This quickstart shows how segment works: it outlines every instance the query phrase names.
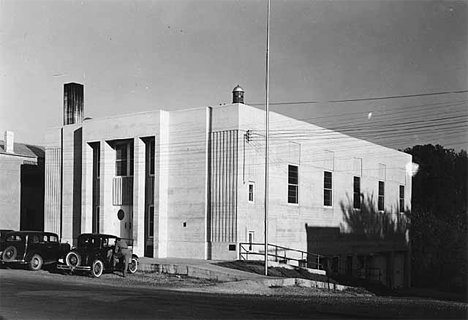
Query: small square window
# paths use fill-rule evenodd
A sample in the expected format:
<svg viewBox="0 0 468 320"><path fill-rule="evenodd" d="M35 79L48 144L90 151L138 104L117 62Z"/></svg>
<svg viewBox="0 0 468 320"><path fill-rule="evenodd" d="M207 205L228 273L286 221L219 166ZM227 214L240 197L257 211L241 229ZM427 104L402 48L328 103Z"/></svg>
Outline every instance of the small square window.
<svg viewBox="0 0 468 320"><path fill-rule="evenodd" d="M248 192L248 201L250 202L254 202L254 183L250 182L252 183L249 183L248 190L249 194Z"/></svg>

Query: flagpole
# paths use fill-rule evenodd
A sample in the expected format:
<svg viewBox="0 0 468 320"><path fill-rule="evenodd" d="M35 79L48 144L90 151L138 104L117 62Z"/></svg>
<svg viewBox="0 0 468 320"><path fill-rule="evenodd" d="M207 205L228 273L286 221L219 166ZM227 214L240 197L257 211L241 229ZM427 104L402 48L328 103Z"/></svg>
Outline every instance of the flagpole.
<svg viewBox="0 0 468 320"><path fill-rule="evenodd" d="M266 54L266 74L265 81L266 95L265 124L266 128L265 141L265 201L264 205L265 211L264 221L265 253L265 275L268 275L268 219L269 197L269 62L270 20L270 0L268 0L267 7L267 31Z"/></svg>

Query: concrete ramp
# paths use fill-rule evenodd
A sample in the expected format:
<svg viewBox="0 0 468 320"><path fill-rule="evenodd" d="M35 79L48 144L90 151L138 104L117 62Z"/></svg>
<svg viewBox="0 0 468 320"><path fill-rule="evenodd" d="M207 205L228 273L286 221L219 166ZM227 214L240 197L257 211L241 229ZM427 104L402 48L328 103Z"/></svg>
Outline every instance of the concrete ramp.
<svg viewBox="0 0 468 320"><path fill-rule="evenodd" d="M176 275L180 275L202 279L208 279L221 282L246 281L253 281L268 287L275 287L296 286L314 288L320 288L341 291L349 287L342 285L320 281L297 278L293 278L271 277L229 268L223 267L215 264L222 261L205 260L169 258L140 258L139 271L154 272Z"/></svg>

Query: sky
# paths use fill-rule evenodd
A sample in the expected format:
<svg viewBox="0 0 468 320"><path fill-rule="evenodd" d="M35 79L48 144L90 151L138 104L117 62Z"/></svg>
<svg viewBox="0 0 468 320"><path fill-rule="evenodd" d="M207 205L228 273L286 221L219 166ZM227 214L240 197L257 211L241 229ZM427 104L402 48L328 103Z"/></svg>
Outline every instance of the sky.
<svg viewBox="0 0 468 320"><path fill-rule="evenodd" d="M53 0L0 0L0 133L9 130L15 132L15 141L43 145L46 128L62 126L63 116L63 83L80 82L85 86L85 116L94 118L160 109L175 110L231 103L231 91L238 83L245 89L245 103L263 108L265 101L266 0L180 0L176 1L122 0L65 1ZM270 110L393 148L402 149L419 144L438 144L457 150L468 149L468 51L467 1L391 0L331 0L327 1L271 0L270 67Z"/></svg>

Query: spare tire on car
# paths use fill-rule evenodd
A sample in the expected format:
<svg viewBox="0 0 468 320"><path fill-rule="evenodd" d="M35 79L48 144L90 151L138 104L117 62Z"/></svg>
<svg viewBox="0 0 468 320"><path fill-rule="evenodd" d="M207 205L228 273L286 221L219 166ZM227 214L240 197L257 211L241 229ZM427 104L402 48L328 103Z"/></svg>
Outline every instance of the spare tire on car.
<svg viewBox="0 0 468 320"><path fill-rule="evenodd" d="M71 251L69 252L68 252L65 258L65 262L67 266L72 267L76 267L81 265L81 257L79 253L75 251Z"/></svg>
<svg viewBox="0 0 468 320"><path fill-rule="evenodd" d="M17 251L16 247L12 246L8 246L3 252L2 256L2 260L5 262L9 262L15 260L17 255Z"/></svg>

